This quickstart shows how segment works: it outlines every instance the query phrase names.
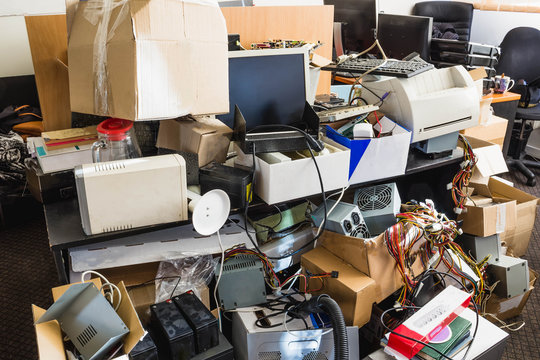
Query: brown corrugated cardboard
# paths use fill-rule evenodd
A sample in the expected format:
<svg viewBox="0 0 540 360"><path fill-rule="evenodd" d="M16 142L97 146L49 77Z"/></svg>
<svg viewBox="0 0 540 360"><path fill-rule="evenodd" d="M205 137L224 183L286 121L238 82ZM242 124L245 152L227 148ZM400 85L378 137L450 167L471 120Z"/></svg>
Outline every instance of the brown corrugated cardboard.
<svg viewBox="0 0 540 360"><path fill-rule="evenodd" d="M228 45L225 21L218 5L207 1L157 0L148 1L128 0L120 2L108 0L99 3L83 1L79 3L72 22L68 46L69 70L69 82L72 111L117 117L132 120L168 119L190 114L212 114L228 112Z"/></svg>
<svg viewBox="0 0 540 360"><path fill-rule="evenodd" d="M536 282L539 273L529 268L529 290L521 295L511 298L501 298L494 294L487 301L484 317L489 320L497 324L499 322L495 319L503 320L503 321L519 315L522 311L527 302Z"/></svg>
<svg viewBox="0 0 540 360"><path fill-rule="evenodd" d="M375 301L375 281L332 254L324 248L320 247L312 250L302 255L301 263L303 268L312 273L318 273L335 271L339 272L338 278L325 278L323 289L319 292L327 294L338 303L342 311L347 325L360 327L369 322L371 314L372 305ZM319 288L320 286L319 280L312 280L309 284L310 287Z"/></svg>
<svg viewBox="0 0 540 360"><path fill-rule="evenodd" d="M470 136L466 136L466 137L473 149L473 152L477 155L478 161L473 171L471 178L472 182L487 184L490 176L502 173L508 172L505 160L501 150L498 145Z"/></svg>
<svg viewBox="0 0 540 360"><path fill-rule="evenodd" d="M36 335L38 346L38 358L41 360L63 360L67 358L64 351L63 337L58 321L54 320L44 323L35 325ZM123 350L125 354L129 353L144 335L145 333L134 307L123 282L117 284L122 296L122 301L117 311L118 314L124 323L128 328L129 332L123 339ZM51 290L53 295L53 300L57 301L72 284L56 287ZM32 304L32 309L35 323L45 312L45 310ZM98 288L102 287L100 278L91 280Z"/></svg>
<svg viewBox="0 0 540 360"><path fill-rule="evenodd" d="M383 300L403 286L402 278L397 268L395 261L389 253L384 243L384 233L372 239L362 239L343 235L329 231L324 231L319 240L320 245L358 270L375 280L375 300L377 303ZM424 270L418 257L411 268L411 274L413 277L419 275Z"/></svg>
<svg viewBox="0 0 540 360"><path fill-rule="evenodd" d="M491 192L495 196L516 201L516 225L514 230L510 229L500 234L501 240L510 250L514 256L521 257L526 253L534 226L536 217L536 210L538 203L538 198L532 195L511 186L491 177L488 184Z"/></svg>
<svg viewBox="0 0 540 360"><path fill-rule="evenodd" d="M516 229L517 217L517 201L497 195L493 188L495 179L488 179L487 184L470 182L470 186L474 188L474 194L486 197L491 198L493 202L476 204L469 200L465 206L466 211L458 215L458 219L463 221L461 228L466 233L484 237L505 232L512 235Z"/></svg>
<svg viewBox="0 0 540 360"><path fill-rule="evenodd" d="M486 123L470 128L459 131L462 134L469 136L492 143L496 144L502 149L508 123L508 120L491 114Z"/></svg>
<svg viewBox="0 0 540 360"><path fill-rule="evenodd" d="M161 121L156 146L159 148L164 148L172 150L188 152L198 154L199 168L213 161L220 163L225 162L232 134L232 130L219 120L212 117L198 117L196 118L184 117L180 119Z"/></svg>

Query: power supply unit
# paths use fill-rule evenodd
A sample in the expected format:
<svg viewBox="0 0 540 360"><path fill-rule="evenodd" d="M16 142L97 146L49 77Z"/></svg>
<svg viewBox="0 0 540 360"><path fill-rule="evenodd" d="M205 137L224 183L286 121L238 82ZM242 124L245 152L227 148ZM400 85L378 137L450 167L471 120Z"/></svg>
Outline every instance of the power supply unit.
<svg viewBox="0 0 540 360"><path fill-rule="evenodd" d="M195 294L188 292L174 297L173 302L178 308L194 332L196 353L201 353L213 347L217 346L219 342L218 335L218 321Z"/></svg>
<svg viewBox="0 0 540 360"><path fill-rule="evenodd" d="M499 261L488 265L486 271L492 283L499 281L494 290L495 294L502 298L509 298L523 294L529 289L529 270L527 260L501 255Z"/></svg>
<svg viewBox="0 0 540 360"><path fill-rule="evenodd" d="M492 236L483 237L467 234L462 234L456 238L455 242L461 246L465 253L470 253L478 262L489 256L488 263L493 265L499 261L501 254L501 242L498 234L490 235Z"/></svg>
<svg viewBox="0 0 540 360"><path fill-rule="evenodd" d="M377 235L382 233L388 228L395 224L396 220L396 216L400 211L401 200L398 191L396 183L389 183L387 184L376 185L364 188L356 189L354 197L354 203L361 212L365 222L372 235Z"/></svg>
<svg viewBox="0 0 540 360"><path fill-rule="evenodd" d="M222 307L226 310L234 309L240 307L252 306L266 302L266 293L263 267L259 258L253 255L240 254L226 261L223 266L223 270L218 287L219 300Z"/></svg>
<svg viewBox="0 0 540 360"><path fill-rule="evenodd" d="M195 348L194 333L190 326L186 320L172 300L168 300L150 306L151 314L150 322L154 337L155 342L157 346L160 359L169 359L186 360L195 355Z"/></svg>
<svg viewBox="0 0 540 360"><path fill-rule="evenodd" d="M340 202L339 202L332 212L327 217L325 229L338 233L346 235L364 238L370 238L370 233L364 221L362 214L356 205ZM324 206L321 204L311 215L315 226L320 226L324 219ZM326 200L327 213L336 204L336 200Z"/></svg>

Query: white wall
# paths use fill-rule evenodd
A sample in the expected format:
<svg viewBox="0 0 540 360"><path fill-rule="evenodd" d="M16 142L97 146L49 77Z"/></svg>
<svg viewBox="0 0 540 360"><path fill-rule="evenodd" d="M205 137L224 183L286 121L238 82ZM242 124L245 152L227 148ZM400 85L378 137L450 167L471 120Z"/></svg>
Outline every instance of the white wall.
<svg viewBox="0 0 540 360"><path fill-rule="evenodd" d="M0 48L3 49L3 56L0 57L0 77L4 77L24 75L29 75L34 73L25 22L24 15L58 14L65 13L65 4L64 0L2 0L0 3L0 35Z"/></svg>
<svg viewBox="0 0 540 360"><path fill-rule="evenodd" d="M540 13L506 12L475 10L473 16L473 20L471 32L471 41L486 44L498 46L501 42L508 31L516 27L525 26L534 27L540 29Z"/></svg>

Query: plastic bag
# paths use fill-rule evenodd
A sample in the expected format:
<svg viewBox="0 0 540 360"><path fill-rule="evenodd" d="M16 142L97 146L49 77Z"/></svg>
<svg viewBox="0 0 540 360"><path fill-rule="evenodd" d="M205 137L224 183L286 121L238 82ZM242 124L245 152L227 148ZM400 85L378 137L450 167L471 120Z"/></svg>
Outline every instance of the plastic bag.
<svg viewBox="0 0 540 360"><path fill-rule="evenodd" d="M201 298L201 292L210 282L214 274L214 269L219 259L214 260L211 255L203 255L205 256L188 257L160 262L156 277L156 303L164 301L187 291L192 290L197 297Z"/></svg>

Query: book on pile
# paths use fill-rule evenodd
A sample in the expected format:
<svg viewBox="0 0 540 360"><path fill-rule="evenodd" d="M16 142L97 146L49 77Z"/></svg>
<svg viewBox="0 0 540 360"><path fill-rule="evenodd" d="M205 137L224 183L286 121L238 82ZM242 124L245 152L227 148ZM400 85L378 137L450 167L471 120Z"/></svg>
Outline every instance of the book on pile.
<svg viewBox="0 0 540 360"><path fill-rule="evenodd" d="M458 316L433 339L429 344L447 356L452 358L467 347L472 342L473 338L471 334L470 335L471 322L459 316ZM413 359L420 360L438 360L442 358L442 356L429 347L425 346L422 350L413 357ZM388 344L388 333L381 341L381 346L385 348Z"/></svg>
<svg viewBox="0 0 540 360"><path fill-rule="evenodd" d="M442 353L451 358L460 351L464 349L472 340L472 336L470 334L471 322L459 316L455 319L430 341L429 345L432 346ZM442 356L432 349L426 346L416 355L419 358L425 360L438 360L442 358Z"/></svg>
<svg viewBox="0 0 540 360"><path fill-rule="evenodd" d="M35 155L44 174L71 169L78 165L85 164L93 162L92 155L91 144L75 145L55 150L48 150L45 146L43 138L39 137L28 137L27 142L30 153Z"/></svg>
<svg viewBox="0 0 540 360"><path fill-rule="evenodd" d="M40 135L43 139L45 147L49 151L66 148L70 148L77 145L78 146L94 143L98 138L96 126L89 126L82 128L73 128L54 131L44 132Z"/></svg>

